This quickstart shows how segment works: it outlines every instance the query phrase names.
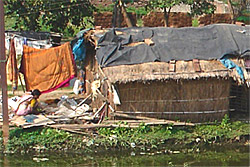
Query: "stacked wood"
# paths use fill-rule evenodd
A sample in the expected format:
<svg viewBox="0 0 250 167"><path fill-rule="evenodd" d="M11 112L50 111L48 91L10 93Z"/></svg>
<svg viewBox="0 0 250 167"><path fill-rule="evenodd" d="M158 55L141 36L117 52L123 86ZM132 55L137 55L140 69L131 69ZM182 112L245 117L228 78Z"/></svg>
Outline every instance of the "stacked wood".
<svg viewBox="0 0 250 167"><path fill-rule="evenodd" d="M94 18L95 26L101 26L103 28L111 28L112 26L112 22L113 14L112 12L98 13L95 12L94 14ZM133 26L137 25L136 24L136 14L134 13L128 13L128 15L130 18ZM121 21L121 27L128 27L126 23L124 18L122 16ZM117 17L116 23L116 27L118 27L118 19Z"/></svg>
<svg viewBox="0 0 250 167"><path fill-rule="evenodd" d="M169 18L169 27L173 27L177 28L182 27L188 27L192 26L192 17L187 14L188 13L176 12L171 12ZM143 20L144 26L149 27L155 27L164 26L164 13L159 12L155 13L156 12L152 12L142 18Z"/></svg>
<svg viewBox="0 0 250 167"><path fill-rule="evenodd" d="M199 24L202 25L207 25L211 24L224 23L230 24L231 22L231 18L230 14L222 14L216 13L218 14L208 14L203 16L199 18Z"/></svg>

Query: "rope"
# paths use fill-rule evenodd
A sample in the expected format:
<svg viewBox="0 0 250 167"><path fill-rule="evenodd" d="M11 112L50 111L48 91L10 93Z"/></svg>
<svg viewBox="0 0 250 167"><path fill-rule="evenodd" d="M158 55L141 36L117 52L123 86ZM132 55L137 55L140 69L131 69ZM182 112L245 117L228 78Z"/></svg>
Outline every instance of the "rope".
<svg viewBox="0 0 250 167"><path fill-rule="evenodd" d="M6 60L0 60L0 63L4 63L8 61L8 58L4 59Z"/></svg>

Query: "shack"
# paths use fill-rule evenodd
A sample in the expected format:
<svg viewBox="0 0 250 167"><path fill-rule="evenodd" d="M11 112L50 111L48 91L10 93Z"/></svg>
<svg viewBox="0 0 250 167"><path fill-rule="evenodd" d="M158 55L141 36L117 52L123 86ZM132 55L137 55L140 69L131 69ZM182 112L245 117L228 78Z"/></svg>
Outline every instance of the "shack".
<svg viewBox="0 0 250 167"><path fill-rule="evenodd" d="M96 106L101 106L105 101L107 105L106 108L108 116L114 119L118 117L134 118L139 117L198 122L204 122L220 120L231 111L238 112L249 112L249 86L250 80L249 73L250 27L224 24L218 24L195 28L166 28L162 27L152 28L126 28L99 30L90 30L84 37L88 40L85 64L86 70L86 87L87 93L93 93L93 82L99 80L99 86L97 86L99 94L94 102Z"/></svg>

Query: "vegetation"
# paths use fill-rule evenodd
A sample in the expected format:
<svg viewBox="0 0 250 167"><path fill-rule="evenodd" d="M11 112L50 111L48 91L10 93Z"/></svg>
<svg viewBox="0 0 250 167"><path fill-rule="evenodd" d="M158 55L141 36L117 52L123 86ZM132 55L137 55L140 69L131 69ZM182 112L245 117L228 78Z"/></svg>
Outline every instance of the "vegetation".
<svg viewBox="0 0 250 167"><path fill-rule="evenodd" d="M195 19L192 19L192 26L194 27L198 27L199 26L199 22L197 18L193 18Z"/></svg>
<svg viewBox="0 0 250 167"><path fill-rule="evenodd" d="M212 144L223 142L230 142L236 139L238 139L243 135L248 135L250 130L249 124L245 124L241 122L230 123L228 117L226 116L219 125L200 125L193 128L189 127L185 127L181 128L169 126L160 126L152 127L146 126L142 124L138 129L131 129L119 127L114 129L107 128L101 129L100 128L99 133L104 137L100 139L100 143L105 143L106 148L113 147L133 147L132 145L136 146L137 148L146 149L147 147L152 148L156 148L163 144L174 144L174 148L175 147L192 144ZM103 140L109 142L101 142Z"/></svg>
<svg viewBox="0 0 250 167"><path fill-rule="evenodd" d="M198 125L194 127L174 127L170 125L164 126L147 126L143 123L137 128L127 128L123 127L109 128L101 128L89 135L79 135L60 130L48 128L23 129L17 128L10 131L9 143L7 148L7 152L26 152L35 151L39 152L50 151L59 151L63 152L68 151L93 151L103 149L140 149L138 150L156 149L156 150L162 146L166 146L169 148L182 148L198 146L200 145L230 143L237 141L244 141L244 136L246 139L249 137L250 125L240 122L230 122L228 117L226 115L220 124L208 125ZM126 122L121 122L118 124L126 124Z"/></svg>
<svg viewBox="0 0 250 167"><path fill-rule="evenodd" d="M228 4L229 9L231 14L231 18L233 23L236 21L241 21L248 22L247 16L244 16L245 11L247 11L247 5L249 5L247 1L248 0L221 0L225 3Z"/></svg>
<svg viewBox="0 0 250 167"><path fill-rule="evenodd" d="M115 3L107 7L101 7L103 6L96 7L92 6L89 0L79 0L59 1L53 0L49 2L46 0L38 0L34 2L33 0L5 0L5 9L6 21L7 19L6 25L7 29L21 30L38 31L47 31L58 32L62 33L66 36L74 36L76 31L78 32L80 29L92 27L94 23L93 18L93 12L103 12L108 11L113 12ZM136 8L132 6L126 8L126 12L132 12L136 13L138 17L145 15L149 12L155 9L163 9L166 15L166 26L167 24L168 14L173 6L181 4L187 4L191 6L192 12L190 13L195 14L211 13L214 11L214 7L209 1L197 0L177 0L150 0L146 10L146 6L142 7ZM131 0L123 0L122 3L129 3L134 2ZM168 13L166 13L168 7Z"/></svg>
<svg viewBox="0 0 250 167"><path fill-rule="evenodd" d="M37 1L31 0L5 0L5 15L9 18L15 18L15 25L13 28L16 30L23 30L38 31L45 30L55 32L65 33L69 33L73 34L75 27L79 27L83 28L87 25L83 22L83 18L92 16L92 12L94 11L94 8L88 0L77 0L61 1L53 0L49 1L45 0L35 0ZM91 20L84 20L87 22L91 22Z"/></svg>
<svg viewBox="0 0 250 167"><path fill-rule="evenodd" d="M182 4L189 5L191 9L191 15L196 15L209 14L213 13L215 9L215 5L211 4L213 3L213 0L160 0L154 1L156 0L150 0L148 6L147 6L150 10L155 9L159 9L163 10L164 14L164 19L165 17L164 23L167 28L169 24L168 22L171 9L175 6L177 6Z"/></svg>

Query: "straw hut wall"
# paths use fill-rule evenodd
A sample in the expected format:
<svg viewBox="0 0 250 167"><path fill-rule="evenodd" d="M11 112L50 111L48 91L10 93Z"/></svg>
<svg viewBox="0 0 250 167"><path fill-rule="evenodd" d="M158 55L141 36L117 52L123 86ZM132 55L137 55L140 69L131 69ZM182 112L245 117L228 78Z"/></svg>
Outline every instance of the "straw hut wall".
<svg viewBox="0 0 250 167"><path fill-rule="evenodd" d="M178 82L173 80L167 81L154 81L147 83L135 82L130 82L126 84L116 84L119 91L120 99L122 104L115 109L121 111L126 114L141 116L145 116L154 118L186 121L189 120L193 122L199 122L219 120L229 111L229 101L230 83L228 80L209 78L210 79L190 80L181 80Z"/></svg>

